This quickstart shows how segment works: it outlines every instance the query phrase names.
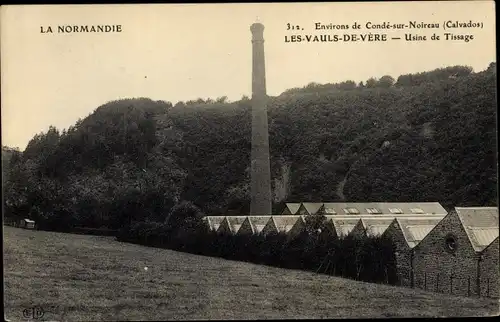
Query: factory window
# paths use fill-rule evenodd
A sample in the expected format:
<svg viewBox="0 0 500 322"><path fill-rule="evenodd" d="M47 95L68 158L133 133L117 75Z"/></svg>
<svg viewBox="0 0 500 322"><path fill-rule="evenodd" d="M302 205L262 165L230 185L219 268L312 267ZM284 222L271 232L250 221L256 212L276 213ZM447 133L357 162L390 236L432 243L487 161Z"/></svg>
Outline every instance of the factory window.
<svg viewBox="0 0 500 322"><path fill-rule="evenodd" d="M344 212L347 214L359 214L359 211L355 208L344 208Z"/></svg>
<svg viewBox="0 0 500 322"><path fill-rule="evenodd" d="M418 208L412 208L410 209L412 213L414 213L421 214L425 212L421 209L419 208Z"/></svg>
<svg viewBox="0 0 500 322"><path fill-rule="evenodd" d="M448 234L445 239L445 241L446 249L450 252L455 252L457 247L457 242L455 236L452 234Z"/></svg>
<svg viewBox="0 0 500 322"><path fill-rule="evenodd" d="M401 214L403 213L402 209L398 208L389 208L389 211L394 214Z"/></svg>
<svg viewBox="0 0 500 322"><path fill-rule="evenodd" d="M366 209L369 214L380 214L382 213L379 209L375 208L368 208Z"/></svg>
<svg viewBox="0 0 500 322"><path fill-rule="evenodd" d="M336 214L336 211L332 208L325 208L325 213L330 214Z"/></svg>

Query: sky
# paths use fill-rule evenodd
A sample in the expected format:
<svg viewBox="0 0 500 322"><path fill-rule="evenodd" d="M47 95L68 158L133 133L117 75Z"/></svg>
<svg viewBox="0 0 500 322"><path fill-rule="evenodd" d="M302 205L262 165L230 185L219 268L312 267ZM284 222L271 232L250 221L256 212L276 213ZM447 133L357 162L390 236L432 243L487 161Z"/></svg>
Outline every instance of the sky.
<svg viewBox="0 0 500 322"><path fill-rule="evenodd" d="M2 145L23 149L35 134L46 131L51 124L61 130L87 116L104 103L121 98L144 97L172 102L226 96L231 100L238 100L244 95L251 96L251 40L250 25L257 21L264 24L267 93L276 96L287 89L304 86L311 82L332 83L348 80L365 81L369 78L390 75L396 78L402 74L421 72L452 65L469 65L476 71L483 70L496 59L494 1L445 1L441 2L410 2L336 3L200 4L178 5L166 4L19 6L2 6L0 19L1 53L1 87ZM472 34L475 38L471 42L445 40L416 42L389 40L385 42L349 42L297 43L285 42L285 36L332 34L363 34L372 32L405 38L406 33L430 36L435 33L444 37L443 33ZM121 25L122 33L57 33L57 25L95 25L99 24ZM365 23L409 23L409 21L441 24L439 29L366 30ZM483 23L482 28L443 29L444 21ZM317 22L324 24L348 24L350 30L314 30ZM287 23L294 26L299 25L302 30L287 30ZM351 30L356 21L363 27L359 30ZM47 30L50 25L54 33L40 33Z"/></svg>

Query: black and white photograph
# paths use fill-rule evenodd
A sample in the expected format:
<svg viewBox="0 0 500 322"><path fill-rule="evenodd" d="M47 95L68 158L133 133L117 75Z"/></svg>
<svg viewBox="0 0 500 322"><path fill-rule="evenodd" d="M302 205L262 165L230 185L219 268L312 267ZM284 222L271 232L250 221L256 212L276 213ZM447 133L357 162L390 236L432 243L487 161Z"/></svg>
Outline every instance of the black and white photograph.
<svg viewBox="0 0 500 322"><path fill-rule="evenodd" d="M494 1L355 2L163 4L10 5L0 6L0 40L4 320L9 321L130 321L426 318L498 316L500 303L497 127L496 30Z"/></svg>

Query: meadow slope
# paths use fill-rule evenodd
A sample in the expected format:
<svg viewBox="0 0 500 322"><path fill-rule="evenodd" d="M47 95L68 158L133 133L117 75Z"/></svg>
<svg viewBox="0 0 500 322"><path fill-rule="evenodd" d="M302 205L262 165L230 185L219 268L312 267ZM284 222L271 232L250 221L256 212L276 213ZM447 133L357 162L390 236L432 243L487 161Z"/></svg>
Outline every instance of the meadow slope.
<svg viewBox="0 0 500 322"><path fill-rule="evenodd" d="M44 320L118 320L231 319L335 318L473 316L498 315L498 300L456 297L383 285L371 284L307 272L288 270L189 254L119 242L110 237L90 236L27 230L4 226L4 256L5 314L12 321L23 320L22 312L26 307L41 306L45 311Z"/></svg>

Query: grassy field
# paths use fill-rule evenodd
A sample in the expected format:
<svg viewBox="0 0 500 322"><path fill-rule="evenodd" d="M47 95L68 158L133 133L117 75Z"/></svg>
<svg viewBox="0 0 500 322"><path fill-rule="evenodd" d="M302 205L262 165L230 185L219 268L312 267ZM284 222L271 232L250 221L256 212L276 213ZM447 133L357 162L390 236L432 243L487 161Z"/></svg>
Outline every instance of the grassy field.
<svg viewBox="0 0 500 322"><path fill-rule="evenodd" d="M4 226L4 260L5 316L12 321L23 320L23 309L39 305L45 312L43 320L127 320L222 319L345 318L447 316L481 316L498 314L498 300L456 297L390 286L371 284L295 270L288 270L194 255L118 242L111 237L90 236L26 230Z"/></svg>

